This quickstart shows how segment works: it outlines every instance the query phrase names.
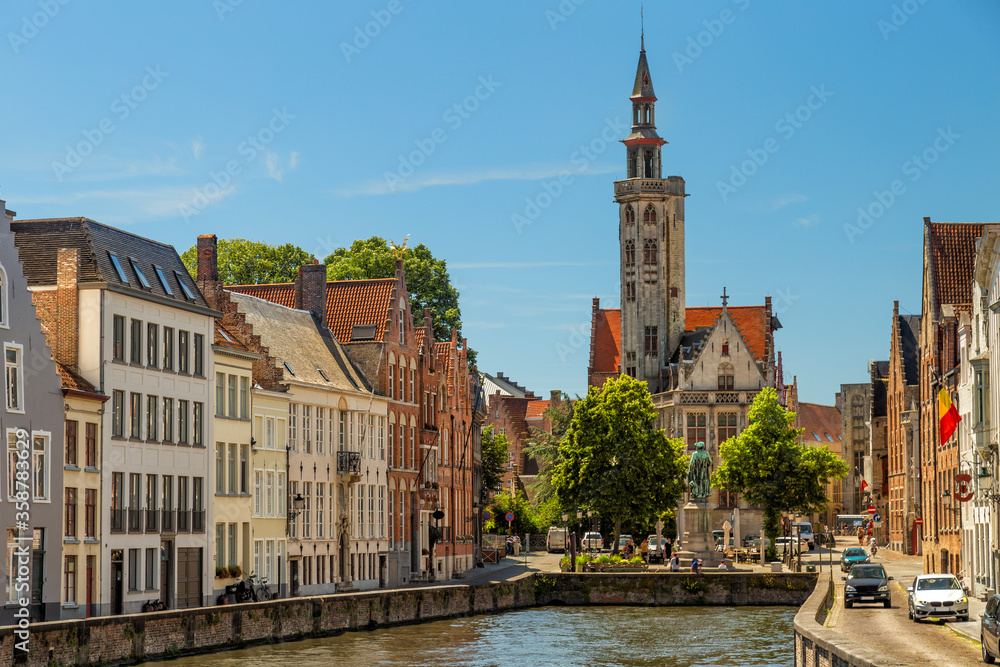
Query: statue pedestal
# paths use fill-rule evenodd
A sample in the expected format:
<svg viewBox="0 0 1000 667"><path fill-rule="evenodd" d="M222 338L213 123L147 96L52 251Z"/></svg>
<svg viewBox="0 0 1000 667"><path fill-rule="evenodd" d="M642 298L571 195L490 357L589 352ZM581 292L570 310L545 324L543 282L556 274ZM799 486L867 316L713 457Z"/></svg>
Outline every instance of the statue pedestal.
<svg viewBox="0 0 1000 667"><path fill-rule="evenodd" d="M684 513L685 531L682 538L682 548L678 555L681 561L681 567L689 569L692 561L696 558L701 559L703 569L710 568L718 568L724 559L724 553L716 551L711 528L711 518L712 510L707 502L695 502L691 501L683 506Z"/></svg>

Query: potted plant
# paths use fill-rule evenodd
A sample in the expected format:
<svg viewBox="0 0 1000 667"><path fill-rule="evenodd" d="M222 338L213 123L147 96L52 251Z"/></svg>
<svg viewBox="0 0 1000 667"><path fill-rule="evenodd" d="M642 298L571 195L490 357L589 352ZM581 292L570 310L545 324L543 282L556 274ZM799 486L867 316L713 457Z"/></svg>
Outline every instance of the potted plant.
<svg viewBox="0 0 1000 667"><path fill-rule="evenodd" d="M238 565L233 565L228 568L230 578L231 577L237 578L242 575L242 568Z"/></svg>

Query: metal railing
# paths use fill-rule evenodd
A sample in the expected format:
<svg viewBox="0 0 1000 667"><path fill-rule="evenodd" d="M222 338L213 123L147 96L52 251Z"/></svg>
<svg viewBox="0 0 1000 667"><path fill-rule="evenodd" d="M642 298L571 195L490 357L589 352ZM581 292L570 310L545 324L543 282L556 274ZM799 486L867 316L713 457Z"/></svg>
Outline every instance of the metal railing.
<svg viewBox="0 0 1000 667"><path fill-rule="evenodd" d="M342 450L337 452L337 473L344 474L360 475L361 471L361 458L359 452L345 451Z"/></svg>
<svg viewBox="0 0 1000 667"><path fill-rule="evenodd" d="M126 510L122 509L110 509L110 531L113 533L125 533Z"/></svg>
<svg viewBox="0 0 1000 667"><path fill-rule="evenodd" d="M146 532L157 532L159 524L159 511L154 509L145 510L146 515L145 520L146 528Z"/></svg>
<svg viewBox="0 0 1000 667"><path fill-rule="evenodd" d="M128 508L128 528L129 532L143 532L143 518L144 511L141 509Z"/></svg>
<svg viewBox="0 0 1000 667"><path fill-rule="evenodd" d="M205 533L206 511L204 510L192 510L192 532L197 533Z"/></svg>
<svg viewBox="0 0 1000 667"><path fill-rule="evenodd" d="M161 510L162 522L162 531L165 532L171 533L175 531L175 510L169 509Z"/></svg>
<svg viewBox="0 0 1000 667"><path fill-rule="evenodd" d="M191 532L191 510L176 510L177 524L177 532Z"/></svg>

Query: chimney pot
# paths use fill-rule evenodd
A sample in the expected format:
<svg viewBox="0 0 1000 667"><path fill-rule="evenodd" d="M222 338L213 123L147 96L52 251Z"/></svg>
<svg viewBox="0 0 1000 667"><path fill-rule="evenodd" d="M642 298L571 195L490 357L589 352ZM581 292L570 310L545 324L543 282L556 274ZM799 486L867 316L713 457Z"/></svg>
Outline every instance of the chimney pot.
<svg viewBox="0 0 1000 667"><path fill-rule="evenodd" d="M305 265L300 268L294 284L294 304L296 308L309 311L321 327L326 327L326 269L325 265L314 263Z"/></svg>

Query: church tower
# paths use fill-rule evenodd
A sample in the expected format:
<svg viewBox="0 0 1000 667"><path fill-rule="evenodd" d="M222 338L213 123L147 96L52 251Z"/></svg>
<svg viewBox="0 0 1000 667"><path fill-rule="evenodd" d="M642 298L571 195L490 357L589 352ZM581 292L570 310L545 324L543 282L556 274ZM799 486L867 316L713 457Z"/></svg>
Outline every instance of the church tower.
<svg viewBox="0 0 1000 667"><path fill-rule="evenodd" d="M621 373L646 381L652 393L667 389L667 377L670 359L680 343L685 326L684 265L684 210L685 182L679 175L662 178L661 147L668 142L660 138L655 129L655 96L645 52L643 36L631 101L632 105L632 132L622 142L626 146L627 179L615 182L615 199L619 206L619 223L621 274Z"/></svg>

